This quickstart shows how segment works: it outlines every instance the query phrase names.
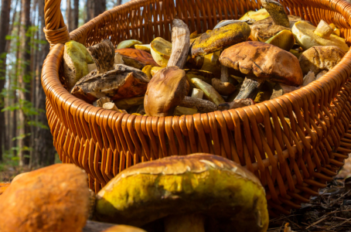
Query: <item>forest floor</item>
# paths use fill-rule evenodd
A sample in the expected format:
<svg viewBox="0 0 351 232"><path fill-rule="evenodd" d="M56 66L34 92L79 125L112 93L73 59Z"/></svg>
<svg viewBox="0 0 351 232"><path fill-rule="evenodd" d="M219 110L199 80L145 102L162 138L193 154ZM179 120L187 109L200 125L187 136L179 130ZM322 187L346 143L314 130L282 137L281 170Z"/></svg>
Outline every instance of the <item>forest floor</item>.
<svg viewBox="0 0 351 232"><path fill-rule="evenodd" d="M327 187L319 190L319 195L311 198L310 203L302 204L301 209L295 210L289 215L271 219L268 232L299 232L304 231L333 232L337 232L341 231L346 232L351 232L351 177L351 164L351 157L345 161L345 165L331 183L329 183ZM6 160L6 162L0 164L0 182L9 182L17 175L21 173L31 171L31 168L27 167L19 167L17 160ZM57 158L57 163L61 162Z"/></svg>

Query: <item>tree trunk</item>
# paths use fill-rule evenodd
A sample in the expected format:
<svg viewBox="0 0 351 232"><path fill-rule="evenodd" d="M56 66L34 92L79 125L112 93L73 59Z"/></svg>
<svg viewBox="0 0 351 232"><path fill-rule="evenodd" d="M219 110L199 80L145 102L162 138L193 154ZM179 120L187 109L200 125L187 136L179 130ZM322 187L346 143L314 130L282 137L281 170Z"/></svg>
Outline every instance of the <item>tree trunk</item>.
<svg viewBox="0 0 351 232"><path fill-rule="evenodd" d="M31 161L31 166L35 167L53 164L55 160L56 151L53 145L53 138L51 134L49 129L37 127L36 129L34 141L34 152L32 152ZM38 81L37 103L36 108L45 109L45 101L46 97L41 85L41 81ZM49 51L49 44L44 44L40 46L40 51L39 70L39 77L41 77L41 73L43 62ZM40 113L37 117L37 121L48 127L47 117L45 113ZM39 0L39 12L44 12L44 8L45 0ZM41 13L41 23L42 27L46 24L43 16ZM43 32L41 32L40 37L41 40L45 40L45 36Z"/></svg>
<svg viewBox="0 0 351 232"><path fill-rule="evenodd" d="M31 56L30 51L30 37L26 35L26 33L30 26L30 0L22 0L21 25L21 49L20 53L21 73L19 77L20 85L23 90L19 92L21 109L19 122L21 123L20 131L20 135L18 135L23 137L19 140L20 154L19 156L20 160L20 166L29 164L29 158L30 154L29 150L30 146L30 137L31 129L29 125L28 126L29 115L26 115L24 110L25 108L25 102L30 102L30 89L31 91L30 82L31 84L30 63Z"/></svg>
<svg viewBox="0 0 351 232"><path fill-rule="evenodd" d="M79 22L79 0L74 0L74 7L72 17L72 30L74 30L78 28Z"/></svg>
<svg viewBox="0 0 351 232"><path fill-rule="evenodd" d="M6 73L6 35L8 34L9 26L10 10L11 4L11 0L2 0L1 5L0 31L0 86L0 91L2 91L5 85ZM6 127L5 122L5 113L1 112L4 106L4 99L0 99L0 153L0 161L4 160L3 159L3 150L5 147L5 136L6 136L4 132L7 130L3 129Z"/></svg>
<svg viewBox="0 0 351 232"><path fill-rule="evenodd" d="M87 15L86 22L99 15L103 13L106 9L106 0L87 0Z"/></svg>
<svg viewBox="0 0 351 232"><path fill-rule="evenodd" d="M67 22L66 24L68 28L68 31L71 31L72 30L71 26L72 28L72 19L71 15L72 17L71 6L71 0L66 0L66 18Z"/></svg>

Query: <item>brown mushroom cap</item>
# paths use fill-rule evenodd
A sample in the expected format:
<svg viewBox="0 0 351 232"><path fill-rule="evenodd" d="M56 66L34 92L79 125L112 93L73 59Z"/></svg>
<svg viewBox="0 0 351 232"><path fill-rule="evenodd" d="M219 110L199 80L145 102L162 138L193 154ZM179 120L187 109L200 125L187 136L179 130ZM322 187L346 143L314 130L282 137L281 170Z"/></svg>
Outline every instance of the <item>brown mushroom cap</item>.
<svg viewBox="0 0 351 232"><path fill-rule="evenodd" d="M275 46L257 41L248 41L232 46L229 48L225 49L221 55L220 60L221 64L227 67L232 68L246 75L247 77L263 81L268 80L295 86L301 85L303 81L303 75L298 60L294 55Z"/></svg>
<svg viewBox="0 0 351 232"><path fill-rule="evenodd" d="M126 65L131 66L136 68L141 69L146 65L159 66L154 60L151 54L147 52L141 50L130 48L125 48L123 49L119 49L115 50L115 52L120 54L121 55L123 60Z"/></svg>
<svg viewBox="0 0 351 232"><path fill-rule="evenodd" d="M266 231L268 226L268 216L265 192L259 180L251 172L229 160L219 156L207 154L194 154L186 156L175 156L153 161L138 164L121 172L112 180L97 194L96 217L100 220L141 226L158 219L173 215L200 214L212 219L220 219L223 224L228 223L237 231Z"/></svg>
<svg viewBox="0 0 351 232"><path fill-rule="evenodd" d="M74 232L81 232L87 220L90 209L90 201L91 195L87 183L87 175L83 170L72 164L57 164L27 173L16 179L0 197L0 210L1 214L0 221L0 231L4 232L13 231L30 231L53 232L69 231Z"/></svg>
<svg viewBox="0 0 351 232"><path fill-rule="evenodd" d="M315 75L324 70L331 70L335 66L341 61L345 54L343 50L336 46L314 46L302 53L299 59L300 65L302 70L304 74L306 74L310 71L314 72Z"/></svg>
<svg viewBox="0 0 351 232"><path fill-rule="evenodd" d="M175 107L179 105L184 98L187 93L187 82L186 75L185 71L174 66L172 67L168 67L161 70L155 74L148 85L145 96L144 101L144 108L147 115L152 116L167 116L173 113Z"/></svg>

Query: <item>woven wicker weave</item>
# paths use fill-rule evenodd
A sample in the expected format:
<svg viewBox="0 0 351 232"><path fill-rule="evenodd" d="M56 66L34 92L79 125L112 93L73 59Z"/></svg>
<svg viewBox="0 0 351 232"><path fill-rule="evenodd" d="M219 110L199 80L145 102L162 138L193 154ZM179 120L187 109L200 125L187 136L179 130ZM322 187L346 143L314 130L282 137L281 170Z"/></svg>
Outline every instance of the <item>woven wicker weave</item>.
<svg viewBox="0 0 351 232"><path fill-rule="evenodd" d="M325 187L326 182L331 180L351 150L351 85L349 78L351 71L351 53L349 52L339 64L326 75L308 86L279 98L241 109L189 116L161 117L145 117L119 113L95 107L73 96L61 85L59 72L62 61L64 44L69 38L60 10L60 0L47 0L45 8L46 32L52 47L43 67L42 82L47 98L47 116L54 139L54 143L61 160L66 163L73 163L85 169L89 175L89 187L97 191L119 172L137 163L173 155L182 155L199 152L213 153L233 160L244 166L257 175L266 189L270 213L273 217L278 213L289 213L290 208L299 208L302 202L308 202L311 195L316 195L318 188ZM70 38L89 46L108 38L116 45L122 40L134 38L149 43L156 35L170 40L172 18L177 17L187 22L191 31L203 32L214 27L220 20L238 18L249 10L260 9L260 1L219 0L135 0L105 12L70 34ZM351 5L341 0L285 0L281 2L289 13L299 16L316 24L322 19L341 28L341 35L350 42ZM291 123L285 123L288 118Z"/></svg>

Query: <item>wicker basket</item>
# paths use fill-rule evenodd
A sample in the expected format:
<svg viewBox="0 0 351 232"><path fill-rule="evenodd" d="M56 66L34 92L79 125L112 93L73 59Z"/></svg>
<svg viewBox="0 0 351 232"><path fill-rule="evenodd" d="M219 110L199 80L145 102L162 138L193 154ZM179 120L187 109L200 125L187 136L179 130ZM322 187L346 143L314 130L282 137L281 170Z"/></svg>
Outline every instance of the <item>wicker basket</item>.
<svg viewBox="0 0 351 232"><path fill-rule="evenodd" d="M281 213L288 214L291 208L299 208L301 203L308 202L311 195L317 195L317 190L322 187L336 175L336 171L343 165L343 161L351 151L351 94L351 85L349 78L351 71L351 53L349 52L337 66L321 79L308 86L279 98L241 109L189 116L159 117L145 117L119 113L95 107L71 95L61 84L60 68L62 61L64 47L62 43L72 39L89 46L108 38L116 45L121 41L132 38L148 43L156 36L171 40L171 20L176 16L187 23L191 31L203 32L214 27L220 20L238 18L249 10L260 9L260 1L216 0L135 0L105 12L68 35L60 10L60 0L47 0L45 8L46 32L47 38L51 45L51 50L44 64L42 75L42 84L47 97L47 117L56 148L61 160L66 163L73 163L85 169L89 175L89 184L96 192L119 172L137 163L173 155L183 155L200 152L211 153L231 159L247 168L258 176L265 187L271 216ZM351 5L341 0L315 0L311 1L291 0L281 1L288 13L299 16L316 24L322 19L341 28L341 35L350 42ZM286 118L291 122L286 124Z"/></svg>

